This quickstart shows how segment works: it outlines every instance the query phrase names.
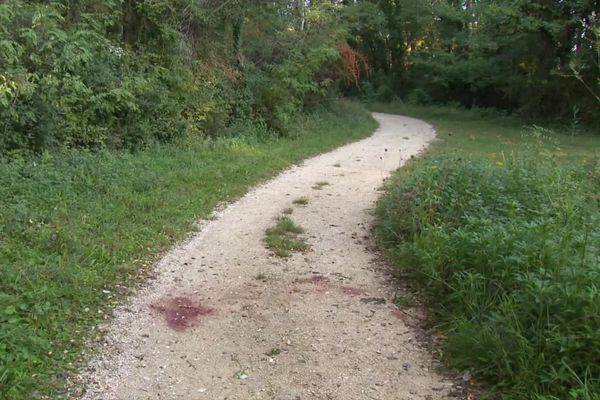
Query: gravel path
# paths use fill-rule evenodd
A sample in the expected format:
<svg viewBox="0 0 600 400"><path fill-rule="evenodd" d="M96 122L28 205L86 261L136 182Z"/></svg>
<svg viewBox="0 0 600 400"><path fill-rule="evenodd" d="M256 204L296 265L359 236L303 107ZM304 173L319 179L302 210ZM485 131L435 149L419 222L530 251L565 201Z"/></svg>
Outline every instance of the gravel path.
<svg viewBox="0 0 600 400"><path fill-rule="evenodd" d="M421 151L435 136L432 127L418 120L383 114L373 114L381 126L372 137L308 160L255 189L204 224L200 232L165 256L156 267L157 278L138 291L128 304L115 312L104 347L81 375L86 383L85 400L205 399L218 400L375 399L446 399L452 385L434 372L432 359L418 343L409 315L397 310L393 304L394 292L384 265L370 249L370 213L384 179L407 159ZM274 257L263 243L264 232L287 207L294 207L292 219L306 230L305 237L312 249L285 259ZM306 206L293 205L292 201L301 196L309 197ZM314 190L315 182L325 181L330 184Z"/></svg>

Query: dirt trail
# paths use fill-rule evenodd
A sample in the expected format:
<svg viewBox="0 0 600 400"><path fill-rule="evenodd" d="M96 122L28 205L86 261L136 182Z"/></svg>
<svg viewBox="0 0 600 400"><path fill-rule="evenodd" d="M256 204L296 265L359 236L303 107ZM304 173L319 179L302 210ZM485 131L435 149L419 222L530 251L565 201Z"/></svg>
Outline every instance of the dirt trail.
<svg viewBox="0 0 600 400"><path fill-rule="evenodd" d="M432 128L421 121L392 115L374 114L381 127L372 137L306 161L253 190L240 200L218 213L189 241L170 252L157 266L157 279L138 291L127 306L116 311L103 350L82 375L88 385L84 399L124 400L165 399L275 399L279 400L330 399L348 400L359 399L445 399L452 385L433 371L433 362L425 350L418 345L415 330L393 304L394 290L384 267L370 250L370 213L384 178L427 145L435 137ZM305 229L310 251L284 259L273 257L263 244L264 233L284 208L293 207L293 220ZM291 201L302 195L310 199L306 206L293 206ZM319 191L312 188L318 180L330 183Z"/></svg>

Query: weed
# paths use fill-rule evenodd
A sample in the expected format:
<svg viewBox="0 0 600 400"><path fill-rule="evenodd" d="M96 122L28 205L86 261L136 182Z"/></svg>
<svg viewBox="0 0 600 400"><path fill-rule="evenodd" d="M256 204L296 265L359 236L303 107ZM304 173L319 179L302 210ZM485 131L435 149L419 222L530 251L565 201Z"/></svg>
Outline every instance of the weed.
<svg viewBox="0 0 600 400"><path fill-rule="evenodd" d="M360 300L362 303L369 304L381 305L386 303L386 300L383 298L375 298L372 297L368 298L361 298Z"/></svg>
<svg viewBox="0 0 600 400"><path fill-rule="evenodd" d="M293 213L293 208L285 208L282 212L283 214L288 215L294 214Z"/></svg>
<svg viewBox="0 0 600 400"><path fill-rule="evenodd" d="M292 203L296 205L307 205L309 202L309 198L305 196L304 196L294 199Z"/></svg>
<svg viewBox="0 0 600 400"><path fill-rule="evenodd" d="M258 273L255 277L255 279L260 281L265 282L268 280L268 276L264 273Z"/></svg>
<svg viewBox="0 0 600 400"><path fill-rule="evenodd" d="M515 399L543 398L579 399L574 393L596 393L587 399L599 399L600 387L600 294L596 287L600 279L597 254L600 243L598 203L591 200L600 186L597 167L561 167L533 152L507 159L501 164L482 158L434 157L415 162L408 175L400 175L389 184L387 193L378 206L379 233L399 268L409 273L428 295L434 315L445 329L446 351L453 366L461 370L470 369L501 387L502 392Z"/></svg>
<svg viewBox="0 0 600 400"><path fill-rule="evenodd" d="M309 248L308 244L303 240L299 239L298 235L304 232L302 228L294 223L288 216L278 217L275 227L267 229L265 239L268 248L272 250L278 257L289 257L292 251L304 251Z"/></svg>
<svg viewBox="0 0 600 400"><path fill-rule="evenodd" d="M394 104L373 106L379 111L397 112L425 119L436 127L438 139L428 150L425 159L415 159L387 184L387 192L377 206L378 236L394 261L427 295L433 316L446 338L445 352L451 364L459 370L472 370L498 387L507 399L531 399L600 400L600 295L597 289L599 278L597 252L600 247L599 214L600 165L597 161L600 144L599 136L583 132L574 135L534 125L523 130L523 122L515 118L441 107L417 107Z"/></svg>
<svg viewBox="0 0 600 400"><path fill-rule="evenodd" d="M265 354L270 357L273 357L281 354L281 349L277 348L272 348L271 350L266 353Z"/></svg>
<svg viewBox="0 0 600 400"><path fill-rule="evenodd" d="M247 370L248 369L242 368L235 373L233 377L236 379L243 380L247 379L249 375L249 374Z"/></svg>
<svg viewBox="0 0 600 400"><path fill-rule="evenodd" d="M415 306L416 302L414 296L409 293L396 293L396 294L393 301L395 305L401 308L410 308Z"/></svg>
<svg viewBox="0 0 600 400"><path fill-rule="evenodd" d="M340 163L337 163L333 164L333 168L334 167L338 168L342 166L341 165Z"/></svg>
<svg viewBox="0 0 600 400"><path fill-rule="evenodd" d="M318 182L311 188L317 190L321 190L323 187L331 185L329 184L331 183L324 181L320 181Z"/></svg>

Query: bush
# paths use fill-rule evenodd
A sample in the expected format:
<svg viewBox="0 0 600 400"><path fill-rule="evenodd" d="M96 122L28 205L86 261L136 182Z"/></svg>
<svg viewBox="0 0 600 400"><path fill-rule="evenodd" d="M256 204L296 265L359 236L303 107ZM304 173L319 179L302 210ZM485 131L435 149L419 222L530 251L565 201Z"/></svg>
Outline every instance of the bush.
<svg viewBox="0 0 600 400"><path fill-rule="evenodd" d="M120 12L114 2L103 2L76 18L76 6L67 7L56 2L45 4L28 4L15 0L0 6L0 97L0 155L16 151L40 152L55 148L135 148L154 142L165 142L189 134L201 134L223 125L210 123L223 111L219 100L219 90L210 82L215 80L207 71L184 59L180 51L174 50L167 54L156 55L156 49L149 45L144 49L134 49L109 32L119 18ZM182 35L176 35L170 39L175 50L184 45Z"/></svg>
<svg viewBox="0 0 600 400"><path fill-rule="evenodd" d="M446 334L447 356L454 367L461 369L470 369L497 385L510 399L600 399L600 260L598 253L600 242L599 212L600 164L583 169L560 167L527 152L504 163L480 159L468 160L457 157L442 157L419 161L408 174L393 180L378 207L379 233L399 268L410 273L430 297L436 319Z"/></svg>
<svg viewBox="0 0 600 400"><path fill-rule="evenodd" d="M217 6L218 2L187 2L160 0L148 2L102 0L95 2L26 2L22 0L12 0L0 3L0 156L15 153L40 153L44 151L68 148L103 149L133 149L189 137L218 136L232 123L263 124L283 137L297 115L309 108L315 109L331 95L338 75L333 68L340 55L335 45L341 32L335 22L336 8L326 5L312 5L306 16L311 29L295 30L296 16L281 11L284 4L236 1Z"/></svg>

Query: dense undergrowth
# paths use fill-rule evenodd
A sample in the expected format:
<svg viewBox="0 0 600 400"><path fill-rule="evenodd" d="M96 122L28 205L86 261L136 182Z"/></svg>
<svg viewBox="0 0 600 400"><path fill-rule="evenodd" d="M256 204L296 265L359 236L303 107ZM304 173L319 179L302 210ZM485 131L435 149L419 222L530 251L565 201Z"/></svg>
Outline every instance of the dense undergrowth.
<svg viewBox="0 0 600 400"><path fill-rule="evenodd" d="M0 3L0 156L46 151L59 148L116 149L135 149L179 139L221 136L227 126L243 123L261 123L276 135L287 136L289 124L297 114L317 109L329 97L344 74L338 67L338 42L343 42L343 27L335 22L340 8L325 4L314 4L298 12L285 1L261 2L207 0L198 2L165 0L143 1L132 0L32 1L11 0Z"/></svg>
<svg viewBox="0 0 600 400"><path fill-rule="evenodd" d="M599 221L600 163L594 160L571 162L569 157L555 157L557 144L524 145L530 138L521 139L521 150L505 154L490 152L494 142L497 150L511 136L494 138L490 132L465 129L457 134L477 142L480 138L489 143L485 150L471 153L460 138L444 137L453 123L442 118L440 140L425 159L416 161L392 180L377 210L380 238L398 267L410 275L427 296L432 307L433 317L445 338L445 353L450 364L461 371L469 370L492 384L505 399L600 399L600 234ZM485 119L471 115L471 119L481 128Z"/></svg>
<svg viewBox="0 0 600 400"><path fill-rule="evenodd" d="M297 117L289 124L287 138L268 136L263 128L246 125L230 138L191 140L153 146L139 152L89 151L46 152L36 157L28 157L0 163L0 308L0 399L25 399L32 395L58 397L66 376L84 359L85 341L99 334L94 328L137 280L144 277L152 260L161 252L191 230L193 221L208 214L218 202L235 199L251 186L299 160L369 134L377 125L367 112L359 106L344 102L333 106L333 110Z"/></svg>

